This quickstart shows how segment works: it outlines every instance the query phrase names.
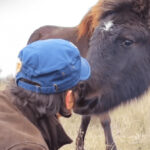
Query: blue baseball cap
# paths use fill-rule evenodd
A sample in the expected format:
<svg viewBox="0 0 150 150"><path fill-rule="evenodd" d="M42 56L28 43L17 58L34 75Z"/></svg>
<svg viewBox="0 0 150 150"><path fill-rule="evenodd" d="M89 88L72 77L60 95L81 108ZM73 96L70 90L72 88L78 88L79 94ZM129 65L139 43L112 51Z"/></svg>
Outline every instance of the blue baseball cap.
<svg viewBox="0 0 150 150"><path fill-rule="evenodd" d="M79 81L86 80L89 78L90 74L90 68L89 64L86 59L80 56L80 53L78 49L75 45L68 41L61 39L49 39L47 40L40 40L32 43L28 45L20 51L19 56L18 56L20 61L19 68L19 69L16 75L16 82L18 86L23 88L37 93L48 94L52 94L62 92L71 88L75 86ZM37 83L35 84L32 83Z"/></svg>

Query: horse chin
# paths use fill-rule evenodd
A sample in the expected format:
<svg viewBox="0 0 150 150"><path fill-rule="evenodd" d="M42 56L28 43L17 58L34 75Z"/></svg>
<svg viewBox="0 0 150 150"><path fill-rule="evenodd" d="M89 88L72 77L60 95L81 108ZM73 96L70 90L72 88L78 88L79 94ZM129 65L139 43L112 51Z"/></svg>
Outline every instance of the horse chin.
<svg viewBox="0 0 150 150"><path fill-rule="evenodd" d="M72 115L71 111L65 108L64 108L60 110L59 114L64 117L67 118L71 117Z"/></svg>

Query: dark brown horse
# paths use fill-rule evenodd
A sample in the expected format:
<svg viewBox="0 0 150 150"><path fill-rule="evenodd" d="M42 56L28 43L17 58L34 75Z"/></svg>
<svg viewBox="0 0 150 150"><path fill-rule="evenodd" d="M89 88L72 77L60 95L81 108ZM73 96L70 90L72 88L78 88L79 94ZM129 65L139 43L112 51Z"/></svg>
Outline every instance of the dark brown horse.
<svg viewBox="0 0 150 150"><path fill-rule="evenodd" d="M92 75L86 84L88 88L88 94L84 96L87 98L96 96L94 100L86 101L82 100L75 111L81 114L85 114L89 116L83 116L77 140L77 150L83 150L84 141L84 137L91 117L88 115L94 114L98 114L100 118L102 126L104 129L106 140L106 150L116 150L111 133L110 122L110 118L108 112L110 109L115 107L124 102L140 95L148 88L149 84L149 77L150 73L147 69L148 65L150 65L149 60L149 55L148 51L149 43L147 42L149 39L148 19L149 1L147 0L100 0L86 15L81 22L77 27L70 28L51 26L45 26L38 29L32 34L28 42L29 43L39 40L50 38L61 38L72 41L80 50L82 56L87 57L90 63L92 70ZM144 62L145 60L147 64ZM137 50L136 52L135 47Z"/></svg>

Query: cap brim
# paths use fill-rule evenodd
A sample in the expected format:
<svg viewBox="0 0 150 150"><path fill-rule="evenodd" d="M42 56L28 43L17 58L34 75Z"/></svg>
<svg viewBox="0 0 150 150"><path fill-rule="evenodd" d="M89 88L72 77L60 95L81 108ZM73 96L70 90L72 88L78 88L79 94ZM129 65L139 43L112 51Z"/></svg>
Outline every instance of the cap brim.
<svg viewBox="0 0 150 150"><path fill-rule="evenodd" d="M82 57L81 58L81 67L80 80L83 81L81 80L86 80L90 77L91 71L90 66L87 60Z"/></svg>

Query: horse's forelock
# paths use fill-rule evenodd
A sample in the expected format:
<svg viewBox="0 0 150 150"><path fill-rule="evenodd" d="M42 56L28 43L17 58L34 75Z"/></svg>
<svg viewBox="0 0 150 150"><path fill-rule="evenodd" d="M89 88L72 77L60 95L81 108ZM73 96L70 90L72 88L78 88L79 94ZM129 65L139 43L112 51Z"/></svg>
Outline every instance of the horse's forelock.
<svg viewBox="0 0 150 150"><path fill-rule="evenodd" d="M117 9L121 9L123 7L127 9L127 8L131 9L136 13L140 15L142 17L143 15L146 19L147 16L147 22L150 28L150 18L149 20L150 12L150 0L99 0L97 4L91 8L91 10L87 13L78 26L78 39L79 39L86 34L89 36L91 36L94 30L99 24L99 20L104 14L108 12L115 11Z"/></svg>

